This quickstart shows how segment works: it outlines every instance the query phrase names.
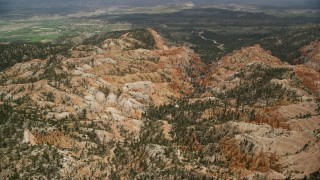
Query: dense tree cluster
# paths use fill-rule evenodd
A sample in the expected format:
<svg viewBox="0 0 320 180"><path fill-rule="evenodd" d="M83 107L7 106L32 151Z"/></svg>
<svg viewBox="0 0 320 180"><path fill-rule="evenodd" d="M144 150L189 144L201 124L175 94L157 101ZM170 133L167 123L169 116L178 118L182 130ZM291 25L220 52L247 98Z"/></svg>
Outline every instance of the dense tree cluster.
<svg viewBox="0 0 320 180"><path fill-rule="evenodd" d="M0 71L11 66L12 66L17 63L23 62L34 59L45 59L52 55L61 54L66 54L67 50L69 50L71 46L66 44L61 44L41 43L13 43L9 44L0 44Z"/></svg>
<svg viewBox="0 0 320 180"><path fill-rule="evenodd" d="M264 48L271 51L273 55L277 57L283 61L290 63L290 64L303 63L296 60L301 56L301 55L299 51L302 47L311 43L312 42L320 39L320 25L312 25L314 26L297 27L289 28L285 28L274 33L272 35L260 40L259 44Z"/></svg>
<svg viewBox="0 0 320 180"><path fill-rule="evenodd" d="M8 173L6 178L11 179L16 179L30 177L37 177L41 178L45 177L52 178L58 178L59 176L58 172L62 165L61 159L62 157L59 153L57 148L49 146L29 146L23 142L23 133L25 128L31 129L40 124L48 128L47 122L43 122L42 118L37 109L29 106L18 106L6 102L0 106L0 161L1 159L0 169L4 170L7 169L11 169L12 171ZM20 167L15 164L22 163ZM30 155L31 151L35 154Z"/></svg>
<svg viewBox="0 0 320 180"><path fill-rule="evenodd" d="M108 32L100 33L86 39L85 38L82 44L85 45L98 45L102 43L104 41L109 38L114 38L114 39L118 38L122 35L128 32L129 31L115 31L111 32Z"/></svg>
<svg viewBox="0 0 320 180"><path fill-rule="evenodd" d="M282 86L282 84L278 84L270 80L281 80L287 78L286 75L290 78L294 77L294 73L290 69L286 68L274 68L263 66L259 64L255 64L245 68L240 71L234 78L240 78L240 83L237 87L230 90L222 95L228 98L232 98L236 99L237 106L244 105L254 105L257 103L263 104L266 106L276 105L276 103L287 98L288 100L295 101L297 100L297 96L295 91L289 90Z"/></svg>
<svg viewBox="0 0 320 180"><path fill-rule="evenodd" d="M129 33L129 37L133 38L145 44L141 45L136 44L138 45L134 48L150 49L154 49L155 45L155 40L151 33L146 29L138 29Z"/></svg>

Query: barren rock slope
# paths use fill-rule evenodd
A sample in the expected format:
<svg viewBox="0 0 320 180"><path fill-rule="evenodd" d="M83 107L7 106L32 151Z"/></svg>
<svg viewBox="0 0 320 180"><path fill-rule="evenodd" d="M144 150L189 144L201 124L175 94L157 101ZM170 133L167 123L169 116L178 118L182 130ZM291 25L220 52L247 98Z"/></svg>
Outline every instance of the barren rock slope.
<svg viewBox="0 0 320 180"><path fill-rule="evenodd" d="M53 56L45 60L34 60L18 64L0 73L0 159L0 177L48 179L98 179L181 179L190 178L225 179L254 178L283 179L288 178L319 177L320 162L320 120L318 100L320 89L320 73L310 65L290 65L273 56L258 45L241 49L224 57L216 64L204 65L198 56L190 48L183 46L169 46L166 42L156 31L150 29L127 32L116 38L109 38L96 45L82 45L71 48L67 57L61 55Z"/></svg>

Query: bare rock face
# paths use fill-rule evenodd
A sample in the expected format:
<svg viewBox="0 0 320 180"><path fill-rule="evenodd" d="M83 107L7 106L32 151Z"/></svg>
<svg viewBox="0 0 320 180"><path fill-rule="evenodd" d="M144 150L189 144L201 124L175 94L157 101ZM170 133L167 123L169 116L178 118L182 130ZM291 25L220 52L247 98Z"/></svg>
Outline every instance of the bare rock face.
<svg viewBox="0 0 320 180"><path fill-rule="evenodd" d="M319 161L319 138L314 134L319 130L320 118L314 99L319 96L320 79L319 73L309 66L307 62L304 66L300 65L294 66L284 63L257 45L257 46L242 49L231 54L223 58L219 64L211 69L210 76L205 80L207 88L212 90L212 94L222 93L231 99L228 100L239 108L243 108L247 106L254 107L254 111L259 113L250 120L248 118L243 122L236 122L232 125L237 127L240 133L233 138L222 140L223 153L229 161L230 165L239 169L243 169L242 175L249 177L253 177L252 172L260 172L260 177L264 176L270 179L283 179L287 177L299 179L318 171L320 167ZM278 91L284 88L280 98L272 99L272 91L266 90L275 85L278 86ZM312 62L317 62L315 53L309 52L308 56ZM291 96L284 91L289 91L295 94L295 98L291 99ZM267 94L260 93L258 97L256 92L261 92L265 90L269 93ZM311 46L316 47L316 42ZM264 100L264 96L269 97ZM207 93L202 96L208 96ZM313 48L313 52L317 48ZM242 96L246 96L243 100ZM252 102L248 101L252 98Z"/></svg>
<svg viewBox="0 0 320 180"><path fill-rule="evenodd" d="M147 30L154 39L155 45L153 49L141 49L136 46L143 46L144 42L137 40L126 34L117 39L107 39L101 44L101 48L93 46L79 46L70 50L71 58L67 58L60 56L51 58L43 61L39 60L34 60L24 63L19 63L5 71L0 73L0 87L1 101L18 101L24 99L39 110L40 118L44 121L56 121L57 124L64 124L51 130L40 129L36 127L24 131L24 142L33 145L47 144L64 149L65 153L70 152L72 148L81 149L85 147L95 146L112 142L123 142L127 138L138 139L143 126L142 115L150 104L159 105L170 102L175 98L179 98L194 91L190 79L186 72L188 68L193 67L192 63L197 64L201 63L200 59L188 47L169 47L163 39L153 29ZM69 156L69 163L61 171L65 177L72 169L78 167L82 163L72 161ZM99 141L94 143L88 140L88 133ZM76 123L62 123L71 119L76 120ZM88 175L86 170L82 170L79 175ZM67 128L71 136L64 133Z"/></svg>
<svg viewBox="0 0 320 180"><path fill-rule="evenodd" d="M9 156L0 156L3 162L0 166L0 177L9 177L11 166L26 177L60 179L74 178L139 179L211 178L237 179L244 178L254 179L265 178L269 179L302 178L320 170L320 146L319 141L320 117L316 100L319 96L320 88L320 75L316 65L319 60L319 43L315 42L301 50L307 62L303 65L290 65L273 56L258 45L243 48L224 57L216 64L204 65L198 56L190 48L183 46L170 46L155 30L149 29L145 31L129 32L117 38L108 38L98 45L80 45L71 49L69 57L57 56L42 60L35 59L31 61L18 64L0 73L0 113L6 120L1 122L0 126L18 142L12 148L0 148L0 152ZM13 144L10 138L2 138L5 146ZM9 127L10 123L16 126L15 134ZM42 175L46 168L53 176Z"/></svg>
<svg viewBox="0 0 320 180"><path fill-rule="evenodd" d="M207 86L211 86L213 88L219 90L217 91L222 91L229 88L233 88L235 85L240 83L240 79L235 76L246 68L256 68L253 66L258 65L272 67L287 67L288 65L282 62L277 58L271 55L271 53L263 49L258 45L254 45L256 46L244 48L224 57L220 61L217 66L213 66L210 74L205 81Z"/></svg>
<svg viewBox="0 0 320 180"><path fill-rule="evenodd" d="M143 43L131 38L126 37L125 35L118 39L108 39L102 43L105 51L89 53L68 59L62 57L43 61L36 60L14 66L7 71L1 73L1 79L6 81L2 83L1 90L1 94L7 94L4 99L12 98L17 99L24 97L28 97L44 111L48 111L47 118L56 116L59 120L70 116L77 117L81 116L83 109L87 112L85 118L89 120L100 119L102 118L108 120L114 116L123 120L125 119L130 120L131 118L139 120L146 106L151 103L162 104L174 97L181 97L184 90L192 91L192 87L185 71L195 56L191 50L185 47L174 47L168 48L164 41L154 30L150 30L151 34L155 37L157 49L152 50L134 49L134 43ZM79 50L83 50L87 47L79 47L72 51L74 57ZM117 114L115 110L109 111L111 107L122 113ZM17 92L22 88L27 90ZM93 47L93 50L99 48Z"/></svg>

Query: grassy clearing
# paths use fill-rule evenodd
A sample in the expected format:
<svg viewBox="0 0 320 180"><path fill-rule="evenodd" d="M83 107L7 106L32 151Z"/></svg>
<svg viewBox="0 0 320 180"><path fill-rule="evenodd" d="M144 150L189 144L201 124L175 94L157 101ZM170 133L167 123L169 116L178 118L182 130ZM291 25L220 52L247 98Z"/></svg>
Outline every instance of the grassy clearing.
<svg viewBox="0 0 320 180"><path fill-rule="evenodd" d="M13 42L20 41L31 42L52 41L60 37L69 37L78 35L82 33L89 33L93 34L101 32L110 32L114 30L121 29L130 29L131 26L127 27L129 25L116 23L110 24L106 22L100 21L95 21L79 19L75 19L69 18L71 19L47 20L36 20L20 22L6 22L0 21L0 42Z"/></svg>
<svg viewBox="0 0 320 180"><path fill-rule="evenodd" d="M4 21L0 21L0 26L10 25L9 24L11 23Z"/></svg>
<svg viewBox="0 0 320 180"><path fill-rule="evenodd" d="M61 34L58 33L59 30L62 29L64 23L59 21L27 21L21 24L18 23L16 24L12 22L6 22L0 21L0 41L5 42L14 42L18 41L35 42L39 42L45 40L51 41L59 37ZM8 28L4 28L5 25L9 25L13 27Z"/></svg>

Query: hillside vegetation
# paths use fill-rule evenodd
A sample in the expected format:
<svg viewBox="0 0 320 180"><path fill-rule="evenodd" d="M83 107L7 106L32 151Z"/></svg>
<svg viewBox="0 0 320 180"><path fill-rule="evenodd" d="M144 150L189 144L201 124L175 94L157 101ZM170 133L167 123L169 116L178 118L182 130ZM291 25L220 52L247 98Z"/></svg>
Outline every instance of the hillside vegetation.
<svg viewBox="0 0 320 180"><path fill-rule="evenodd" d="M315 41L300 49L302 65L291 65L282 61L259 45L244 47L221 58L217 63L205 64L199 55L187 46L171 45L153 29L139 29L135 31L126 31L97 35L83 41L83 44L71 47L62 53L48 51L49 56L18 63L0 71L0 176L4 179L66 179L70 178L121 179L230 179L286 179L319 178L320 116L319 108L320 74L317 69L311 68L309 63L317 63L319 41Z"/></svg>

